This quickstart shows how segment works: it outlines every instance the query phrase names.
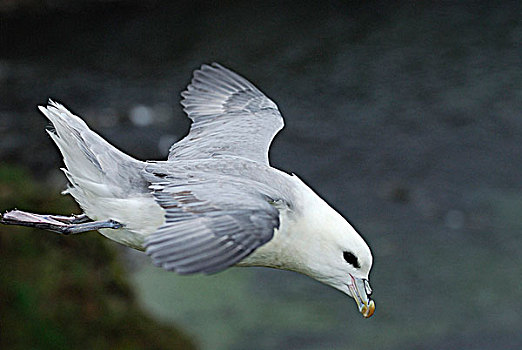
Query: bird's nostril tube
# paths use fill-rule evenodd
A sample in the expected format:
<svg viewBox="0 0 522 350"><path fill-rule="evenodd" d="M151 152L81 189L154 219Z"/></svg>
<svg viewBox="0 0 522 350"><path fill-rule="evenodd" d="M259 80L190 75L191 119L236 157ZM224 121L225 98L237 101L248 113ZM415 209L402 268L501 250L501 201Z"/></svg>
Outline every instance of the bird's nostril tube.
<svg viewBox="0 0 522 350"><path fill-rule="evenodd" d="M373 291L372 290L371 288L368 280L364 279L364 281L365 291L368 297L370 297L371 296Z"/></svg>

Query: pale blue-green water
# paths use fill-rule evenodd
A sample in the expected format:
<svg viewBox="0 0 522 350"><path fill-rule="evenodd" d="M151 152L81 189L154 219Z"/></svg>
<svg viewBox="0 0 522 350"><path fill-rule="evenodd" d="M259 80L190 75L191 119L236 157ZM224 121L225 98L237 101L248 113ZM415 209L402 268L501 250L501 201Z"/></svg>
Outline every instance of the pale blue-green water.
<svg viewBox="0 0 522 350"><path fill-rule="evenodd" d="M372 320L363 320L356 310L354 302L348 297L301 276L286 272L262 271L255 269L235 268L215 276L180 277L160 270L149 265L134 273L133 278L140 299L146 308L160 319L176 324L193 336L202 349L265 349L288 348L313 349L346 349L349 344L350 335L356 331L365 332L372 328ZM372 336L365 342L378 347L379 343Z"/></svg>
<svg viewBox="0 0 522 350"><path fill-rule="evenodd" d="M282 285L277 286L277 291L270 290L270 285L275 283L266 281L274 272L262 272L249 269L235 268L215 276L180 277L147 265L133 275L140 298L148 310L152 312L161 319L178 324L190 334L194 336L203 349L277 348L286 342L292 342L292 338L302 343L301 338L310 339L311 344L303 344L303 348L316 348L319 341L322 346L329 343L336 349L335 343L339 340L328 341L328 334L333 329L342 330L359 317L351 300L325 288L314 286L298 277L283 273L286 279L276 278ZM336 318L330 314L337 314L334 307L342 305L348 315L342 324L336 324ZM323 294L314 297L312 291ZM333 299L338 303L327 303Z"/></svg>

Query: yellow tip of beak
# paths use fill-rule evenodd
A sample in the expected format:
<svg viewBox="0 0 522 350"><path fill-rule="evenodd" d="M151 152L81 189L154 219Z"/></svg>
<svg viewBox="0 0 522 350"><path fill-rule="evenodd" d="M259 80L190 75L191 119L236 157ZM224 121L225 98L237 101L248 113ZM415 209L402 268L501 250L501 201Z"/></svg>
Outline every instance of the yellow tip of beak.
<svg viewBox="0 0 522 350"><path fill-rule="evenodd" d="M375 309L375 302L372 300L370 300L368 305L364 305L361 310L363 317L367 318L371 317L374 313Z"/></svg>

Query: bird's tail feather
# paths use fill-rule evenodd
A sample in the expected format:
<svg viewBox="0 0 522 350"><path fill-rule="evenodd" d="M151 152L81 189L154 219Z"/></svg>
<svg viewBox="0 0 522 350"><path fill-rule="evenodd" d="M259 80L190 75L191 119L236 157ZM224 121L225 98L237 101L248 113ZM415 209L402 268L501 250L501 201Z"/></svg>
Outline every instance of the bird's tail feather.
<svg viewBox="0 0 522 350"><path fill-rule="evenodd" d="M77 200L84 210L89 207L91 202L97 198L125 198L137 192L146 192L148 184L141 179L140 172L143 168L144 163L133 158L118 150L89 128L83 120L73 114L60 104L50 100L46 107L39 106L40 111L48 118L52 125L47 131L62 153L65 166L64 171L71 185L64 193L69 193Z"/></svg>

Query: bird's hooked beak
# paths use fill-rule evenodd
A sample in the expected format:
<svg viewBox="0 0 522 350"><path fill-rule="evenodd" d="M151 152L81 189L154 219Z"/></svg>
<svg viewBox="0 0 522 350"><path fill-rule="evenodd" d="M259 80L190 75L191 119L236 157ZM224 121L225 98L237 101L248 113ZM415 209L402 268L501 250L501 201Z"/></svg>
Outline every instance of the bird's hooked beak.
<svg viewBox="0 0 522 350"><path fill-rule="evenodd" d="M374 301L370 299L371 293L372 295L372 290L367 279L356 278L350 274L350 281L348 284L349 289L351 294L355 300L359 310L362 315L366 318L368 318L372 316L375 310L375 305Z"/></svg>

